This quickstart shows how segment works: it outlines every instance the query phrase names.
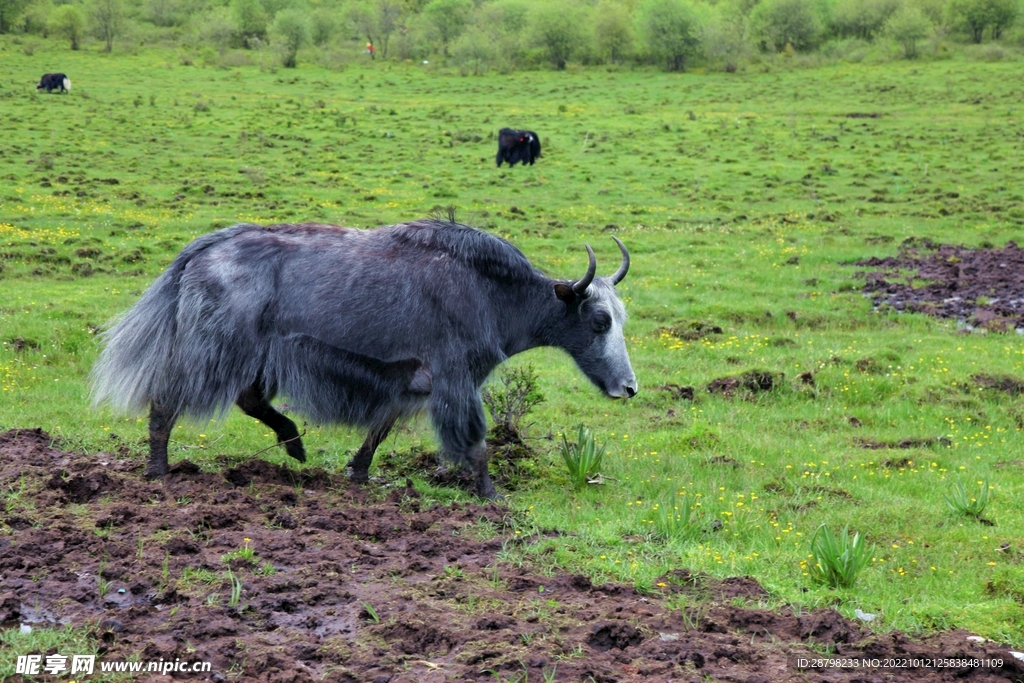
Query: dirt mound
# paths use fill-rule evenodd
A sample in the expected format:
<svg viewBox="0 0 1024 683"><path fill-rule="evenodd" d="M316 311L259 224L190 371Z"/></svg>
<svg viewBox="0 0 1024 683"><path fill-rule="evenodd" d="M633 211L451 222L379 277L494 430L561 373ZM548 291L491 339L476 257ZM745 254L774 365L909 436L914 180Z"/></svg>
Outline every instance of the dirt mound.
<svg viewBox="0 0 1024 683"><path fill-rule="evenodd" d="M890 307L898 311L910 311L959 320L969 325L996 331L1007 331L1024 327L1024 251L1013 242L1008 242L1003 249L987 248L969 249L961 246L936 244L929 240L908 239L902 244L896 257L865 259L854 264L877 269L860 274L867 279L863 292L871 295L876 306Z"/></svg>
<svg viewBox="0 0 1024 683"><path fill-rule="evenodd" d="M737 393L742 392L751 395L770 391L779 386L784 378L784 373L774 373L764 370L752 370L741 374L714 379L707 385L707 392L714 394L720 394L727 397L731 397Z"/></svg>
<svg viewBox="0 0 1024 683"><path fill-rule="evenodd" d="M509 511L495 505L426 506L411 486L359 488L320 472L295 472L257 460L222 472L204 472L189 462L179 462L160 483L143 480L141 460L107 454L79 455L60 452L41 429L0 433L0 490L19 491L8 503L0 551L0 618L8 628L19 623L86 625L101 643L101 662L129 658L213 662L213 674L180 674L186 680L281 682L322 681L397 683L521 678L567 681L816 681L857 680L984 681L1013 680L1024 675L1024 665L995 644L969 641L965 632L947 632L916 643L897 633L878 635L830 610L776 613L737 605L765 598L767 592L750 577L721 579L677 569L649 596L619 584L594 585L585 575L544 574L498 562L502 546L517 543L504 524ZM815 660L826 650L843 657L999 658L1002 668L818 669L797 659ZM689 598L687 610L666 608L664 599L682 592Z"/></svg>

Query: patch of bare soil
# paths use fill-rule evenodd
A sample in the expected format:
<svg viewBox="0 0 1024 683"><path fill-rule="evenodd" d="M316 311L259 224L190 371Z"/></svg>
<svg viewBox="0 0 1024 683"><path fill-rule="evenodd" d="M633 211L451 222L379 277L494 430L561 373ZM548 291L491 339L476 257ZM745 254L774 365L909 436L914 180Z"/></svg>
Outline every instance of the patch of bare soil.
<svg viewBox="0 0 1024 683"><path fill-rule="evenodd" d="M542 573L498 562L503 543L517 543L506 528L506 510L493 504L427 507L412 487L360 488L321 472L296 472L258 460L217 473L180 461L160 483L143 480L141 461L114 454L78 455L57 450L41 429L0 433L0 490L9 491L0 540L0 623L85 625L102 641L101 661L122 659L212 661L213 674L175 674L189 680L280 682L321 681L397 683L523 678L597 682L662 681L1006 681L1024 677L1024 664L996 644L971 642L964 631L945 632L916 643L900 633L874 634L830 609L776 613L750 607L767 594L751 577L720 579L679 569L665 576L658 593L645 595L619 584L594 585L586 576ZM1005 663L997 668L823 669L797 668L797 658L819 659L824 651L846 658L997 658ZM689 598L687 610L667 609L664 598L683 593ZM229 571L241 583L237 603L232 598Z"/></svg>
<svg viewBox="0 0 1024 683"><path fill-rule="evenodd" d="M969 249L961 246L937 244L929 240L908 239L900 246L897 256L882 258L873 257L856 263L874 269L862 274L867 279L863 292L870 295L877 306L886 306L896 310L925 313L939 317L955 319L976 327L997 331L1005 331L1024 328L1024 251L1013 242L1008 242L1005 247Z"/></svg>
<svg viewBox="0 0 1024 683"><path fill-rule="evenodd" d="M707 392L714 394L720 394L727 397L731 397L737 393L742 392L751 395L769 391L780 386L784 378L784 373L774 373L764 370L752 370L741 374L714 379L707 385Z"/></svg>

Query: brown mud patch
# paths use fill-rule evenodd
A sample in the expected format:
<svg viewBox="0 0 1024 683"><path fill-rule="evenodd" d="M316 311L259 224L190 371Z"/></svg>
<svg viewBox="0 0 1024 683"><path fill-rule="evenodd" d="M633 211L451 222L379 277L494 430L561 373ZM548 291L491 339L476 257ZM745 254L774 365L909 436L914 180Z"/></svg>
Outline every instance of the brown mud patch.
<svg viewBox="0 0 1024 683"><path fill-rule="evenodd" d="M0 518L0 619L5 627L67 625L89 627L101 645L101 662L127 659L211 661L212 674L177 674L184 680L287 682L321 681L395 683L489 680L617 681L1006 681L1024 677L1024 665L996 644L971 642L964 631L944 632L916 642L897 632L878 634L830 609L772 612L755 607L768 593L751 577L718 578L678 568L647 596L621 584L594 584L586 576L540 572L499 561L501 549L519 542L509 528L509 510L493 504L427 505L411 486L350 486L346 480L316 471L298 472L257 460L220 472L205 472L189 462L178 462L161 482L143 480L141 460L104 453L84 455L59 451L41 429L0 433L0 490L12 493ZM842 657L999 658L1002 668L799 670L797 658L814 659L826 651ZM144 674L132 680L165 682L168 678ZM669 599L686 601L686 609L667 607ZM51 680L46 676L14 677L15 681ZM232 576L241 591L232 599Z"/></svg>
<svg viewBox="0 0 1024 683"><path fill-rule="evenodd" d="M714 379L707 386L707 392L714 394L719 394L730 398L738 393L744 393L751 395L771 391L780 386L784 378L784 373L774 373L764 370L752 370L741 374Z"/></svg>
<svg viewBox="0 0 1024 683"><path fill-rule="evenodd" d="M690 321L688 322L681 322L671 326L659 328L655 331L656 333L670 336L683 341L695 341L713 335L721 335L725 333L722 327L713 323L702 321Z"/></svg>
<svg viewBox="0 0 1024 683"><path fill-rule="evenodd" d="M937 446L950 447L951 441L945 437L916 437L887 441L875 440L862 437L854 437L853 441L855 445L861 448L871 450L901 449L930 448Z"/></svg>
<svg viewBox="0 0 1024 683"><path fill-rule="evenodd" d="M874 269L860 274L867 279L863 292L871 296L876 306L958 320L970 326L995 331L1010 331L1024 327L1024 251L1013 242L1008 242L1005 247L970 249L962 246L937 244L927 239L912 239L904 240L895 257L865 259L854 264Z"/></svg>

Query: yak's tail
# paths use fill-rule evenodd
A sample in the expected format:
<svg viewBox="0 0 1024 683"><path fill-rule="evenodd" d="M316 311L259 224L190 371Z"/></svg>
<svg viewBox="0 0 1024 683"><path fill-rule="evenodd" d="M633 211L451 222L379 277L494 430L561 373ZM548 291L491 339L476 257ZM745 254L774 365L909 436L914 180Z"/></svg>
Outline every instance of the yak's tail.
<svg viewBox="0 0 1024 683"><path fill-rule="evenodd" d="M71 81L69 78L65 77L63 80L63 85L65 90L70 91L71 89Z"/></svg>
<svg viewBox="0 0 1024 683"><path fill-rule="evenodd" d="M188 388L181 386L178 331L181 278L186 265L203 250L228 238L245 226L238 226L200 237L188 245L128 312L118 319L102 336L104 347L91 373L93 404L108 403L118 412L138 414L155 402L180 413L189 412ZM203 405L196 413L209 412L208 407Z"/></svg>

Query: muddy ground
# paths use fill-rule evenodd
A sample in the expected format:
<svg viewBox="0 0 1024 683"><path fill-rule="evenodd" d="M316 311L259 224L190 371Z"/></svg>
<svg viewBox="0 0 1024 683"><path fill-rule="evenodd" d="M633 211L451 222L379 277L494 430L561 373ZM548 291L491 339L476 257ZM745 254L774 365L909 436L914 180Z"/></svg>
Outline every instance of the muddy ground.
<svg viewBox="0 0 1024 683"><path fill-rule="evenodd" d="M867 280L864 290L878 306L903 311L919 312L960 321L971 327L999 331L1024 330L1024 251L1011 241L1002 248L995 247L970 249L961 246L936 244L930 240L910 238L901 244L897 256L882 258L874 257L855 263L874 269L860 273Z"/></svg>
<svg viewBox="0 0 1024 683"><path fill-rule="evenodd" d="M101 660L210 660L213 674L180 674L186 680L413 682L458 680L655 681L1003 681L1024 678L1024 664L995 643L970 641L966 632L954 630L916 642L899 633L876 634L832 610L767 612L755 606L766 592L748 576L720 580L678 569L663 578L659 593L644 595L620 584L595 585L585 576L563 574L546 575L498 561L503 544L531 543L508 530L506 510L497 504L426 507L413 488L358 487L320 472L297 473L258 459L236 468L209 473L180 461L162 482L143 480L141 461L123 454L78 455L57 450L45 431L25 430L0 434L0 490L7 492L0 539L0 621L6 626L68 624L90 627L102 643ZM796 668L796 658L818 659L825 652L844 657L996 658L1003 667L817 670ZM691 610L667 609L666 598L687 592ZM233 601L229 571L241 585Z"/></svg>

